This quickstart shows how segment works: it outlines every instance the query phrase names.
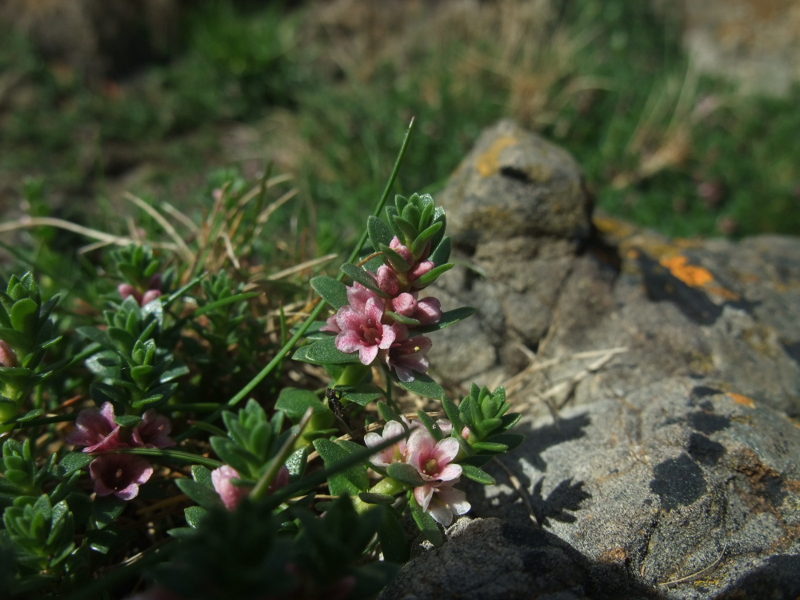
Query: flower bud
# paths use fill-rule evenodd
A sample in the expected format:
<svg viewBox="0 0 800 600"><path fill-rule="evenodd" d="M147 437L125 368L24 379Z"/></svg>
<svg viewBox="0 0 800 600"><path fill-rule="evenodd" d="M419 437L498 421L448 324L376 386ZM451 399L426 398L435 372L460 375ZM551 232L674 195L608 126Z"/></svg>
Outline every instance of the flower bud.
<svg viewBox="0 0 800 600"><path fill-rule="evenodd" d="M0 339L0 367L14 367L18 366L17 358L15 353L13 349L4 341Z"/></svg>

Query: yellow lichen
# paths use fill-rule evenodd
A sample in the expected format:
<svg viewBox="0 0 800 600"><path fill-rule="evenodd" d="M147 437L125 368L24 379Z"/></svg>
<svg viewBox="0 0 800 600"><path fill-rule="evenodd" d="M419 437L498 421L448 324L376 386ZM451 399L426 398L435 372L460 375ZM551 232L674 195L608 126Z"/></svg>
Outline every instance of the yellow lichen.
<svg viewBox="0 0 800 600"><path fill-rule="evenodd" d="M478 156L475 163L475 168L482 177L489 177L496 174L499 170L499 156L502 150L506 148L517 144L517 139L511 136L501 136L493 142L490 148Z"/></svg>
<svg viewBox="0 0 800 600"><path fill-rule="evenodd" d="M727 392L727 395L737 404L753 409L756 407L755 402L750 398L746 396L736 393L731 392Z"/></svg>

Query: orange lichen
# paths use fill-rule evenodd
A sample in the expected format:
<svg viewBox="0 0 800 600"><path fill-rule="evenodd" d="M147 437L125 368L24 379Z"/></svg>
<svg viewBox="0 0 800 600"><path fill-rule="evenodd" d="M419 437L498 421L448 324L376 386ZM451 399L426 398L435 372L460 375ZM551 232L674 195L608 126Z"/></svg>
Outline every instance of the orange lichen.
<svg viewBox="0 0 800 600"><path fill-rule="evenodd" d="M746 396L739 394L731 392L727 392L727 394L735 403L749 408L754 409L756 406L755 402L750 398Z"/></svg>
<svg viewBox="0 0 800 600"><path fill-rule="evenodd" d="M490 148L478 156L475 163L475 168L482 177L489 177L496 174L499 170L499 156L502 150L506 148L517 144L518 140L511 136L501 136L493 142Z"/></svg>
<svg viewBox="0 0 800 600"><path fill-rule="evenodd" d="M681 255L678 255L667 258L663 258L659 261L662 266L668 269L673 276L691 287L700 287L714 280L713 276L706 268L688 264L688 257Z"/></svg>

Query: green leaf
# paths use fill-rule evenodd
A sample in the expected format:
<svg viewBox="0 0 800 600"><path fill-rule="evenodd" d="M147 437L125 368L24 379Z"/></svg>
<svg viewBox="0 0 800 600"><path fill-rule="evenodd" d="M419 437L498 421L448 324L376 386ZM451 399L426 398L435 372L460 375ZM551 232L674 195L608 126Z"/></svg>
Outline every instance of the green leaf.
<svg viewBox="0 0 800 600"><path fill-rule="evenodd" d="M401 416L391 407L385 402L379 402L377 405L378 410L383 420L386 422L394 420L402 423Z"/></svg>
<svg viewBox="0 0 800 600"><path fill-rule="evenodd" d="M451 252L451 247L452 245L450 236L444 236L435 248L428 259L432 261L437 267L446 264L449 260Z"/></svg>
<svg viewBox="0 0 800 600"><path fill-rule="evenodd" d="M211 476L211 472L208 468L201 465L191 465L191 472L193 480L197 482L210 488L213 488L213 484Z"/></svg>
<svg viewBox="0 0 800 600"><path fill-rule="evenodd" d="M95 327L89 326L83 326L76 329L79 334L88 339L105 347L109 347L111 345L108 337L104 331L102 331Z"/></svg>
<svg viewBox="0 0 800 600"><path fill-rule="evenodd" d="M191 479L176 479L176 484L182 492L203 508L209 511L223 506L222 501L214 489L208 487Z"/></svg>
<svg viewBox="0 0 800 600"><path fill-rule="evenodd" d="M443 223L439 222L433 224L420 233L412 245L410 249L415 256L418 256L422 251L430 239L434 237L439 230L443 227Z"/></svg>
<svg viewBox="0 0 800 600"><path fill-rule="evenodd" d="M93 530L86 533L86 541L91 549L103 555L108 554L119 535L115 530Z"/></svg>
<svg viewBox="0 0 800 600"><path fill-rule="evenodd" d="M486 452L497 453L503 453L508 450L508 446L504 444L500 443L486 442L476 442L470 445L473 449L473 450Z"/></svg>
<svg viewBox="0 0 800 600"><path fill-rule="evenodd" d="M344 353L335 348L335 337L328 337L298 349L293 356L293 360L299 360L319 365L323 365L329 363L341 364L346 363L359 363L359 356L357 352L349 353Z"/></svg>
<svg viewBox="0 0 800 600"><path fill-rule="evenodd" d="M184 512L187 524L194 529L198 528L203 518L208 514L208 510L200 506L185 507Z"/></svg>
<svg viewBox="0 0 800 600"><path fill-rule="evenodd" d="M309 450L308 446L304 446L291 454L286 461L285 465L289 473L291 481L294 481L302 477L305 471L307 463L307 459L309 454Z"/></svg>
<svg viewBox="0 0 800 600"><path fill-rule="evenodd" d="M386 469L388 476L404 484L416 487L424 485L425 481L421 476L415 467L410 464L401 462L395 462L388 465Z"/></svg>
<svg viewBox="0 0 800 600"><path fill-rule="evenodd" d="M457 405L446 396L442 396L441 402L446 415L453 425L454 431L460 434L464 427L464 424L460 417Z"/></svg>
<svg viewBox="0 0 800 600"><path fill-rule="evenodd" d="M501 419L501 427L503 431L507 431L516 425L520 420L523 414L519 413L510 413L505 415Z"/></svg>
<svg viewBox="0 0 800 600"><path fill-rule="evenodd" d="M367 221L367 229L373 248L378 250L382 244L388 246L394 236L390 228L380 219L374 216L370 215Z"/></svg>
<svg viewBox="0 0 800 600"><path fill-rule="evenodd" d="M435 546L441 546L444 542L442 534L436 522L431 515L421 509L415 498L411 494L410 502L410 506L413 518L418 527L425 537Z"/></svg>
<svg viewBox="0 0 800 600"><path fill-rule="evenodd" d="M92 504L92 518L97 529L103 529L112 523L121 515L125 508L126 502L112 495L111 496L97 497Z"/></svg>
<svg viewBox="0 0 800 600"><path fill-rule="evenodd" d="M395 271L402 273L407 273L411 268L407 261L396 251L387 245L381 245L380 249L386 261L388 261Z"/></svg>
<svg viewBox="0 0 800 600"><path fill-rule="evenodd" d="M437 423L428 415L423 410L418 410L417 415L420 421L423 425L434 438L437 442L443 439L443 435Z"/></svg>
<svg viewBox="0 0 800 600"><path fill-rule="evenodd" d="M262 295L262 292L246 292L227 297L207 304L197 309L192 313L192 317L194 318L207 313L215 311L223 306L238 302L242 302Z"/></svg>
<svg viewBox="0 0 800 600"><path fill-rule="evenodd" d="M28 337L23 333L11 328L0 328L0 340L3 340L13 348L27 350L30 346Z"/></svg>
<svg viewBox="0 0 800 600"><path fill-rule="evenodd" d="M350 402L353 402L362 406L365 406L383 396L383 391L371 384L361 384L351 391L347 391L343 393L342 398Z"/></svg>
<svg viewBox="0 0 800 600"><path fill-rule="evenodd" d="M345 470L330 476L328 480L330 493L335 496L346 495L355 495L368 489L369 485L369 479L366 468L360 463ZM314 440L313 444L325 463L326 468L334 468L336 463L349 457L352 453L341 445L323 438Z"/></svg>
<svg viewBox="0 0 800 600"><path fill-rule="evenodd" d="M489 438L488 442L501 444L507 447L507 451L513 450L517 447L524 441L525 437L524 435L505 432L493 436Z"/></svg>
<svg viewBox="0 0 800 600"><path fill-rule="evenodd" d="M92 461L94 457L88 454L81 452L70 452L62 458L58 465L57 472L60 477L64 478L72 473L85 467Z"/></svg>
<svg viewBox="0 0 800 600"><path fill-rule="evenodd" d="M460 464L464 476L483 485L492 485L496 484L496 480L488 473L476 466L468 464Z"/></svg>
<svg viewBox="0 0 800 600"><path fill-rule="evenodd" d="M114 418L114 422L122 427L134 427L140 423L142 419L138 416L134 415L119 415Z"/></svg>
<svg viewBox="0 0 800 600"><path fill-rule="evenodd" d="M387 218L388 224L394 235L394 237L398 237L399 241L403 239L403 233L401 229L396 225L394 221L399 215L398 209L392 206L387 206L385 209L385 213Z"/></svg>
<svg viewBox="0 0 800 600"><path fill-rule="evenodd" d="M414 329L414 334L424 334L429 333L443 329L452 325L473 315L476 311L476 308L465 306L449 311L443 312L440 322L436 324L420 326Z"/></svg>
<svg viewBox="0 0 800 600"><path fill-rule="evenodd" d="M354 281L359 283L383 298L389 298L389 295L384 292L379 288L373 275L362 268L350 263L345 263L341 265L340 270Z"/></svg>
<svg viewBox="0 0 800 600"><path fill-rule="evenodd" d="M434 268L417 279L414 283L418 288L424 287L432 283L441 275L451 269L454 265L454 263L445 263Z"/></svg>
<svg viewBox="0 0 800 600"><path fill-rule="evenodd" d="M414 374L414 380L410 382L404 382L399 379L393 371L390 376L399 386L411 392L424 397L435 398L440 398L444 393L444 389L430 377L428 375L416 372Z"/></svg>
<svg viewBox="0 0 800 600"><path fill-rule="evenodd" d="M415 326L419 325L419 321L416 319L397 314L396 312L385 310L384 315L390 318L396 322L409 326Z"/></svg>
<svg viewBox="0 0 800 600"><path fill-rule="evenodd" d="M335 309L338 309L348 304L347 295L347 288L343 283L333 278L325 276L318 276L310 279L310 285L323 299Z"/></svg>
<svg viewBox="0 0 800 600"><path fill-rule="evenodd" d="M122 353L128 355L132 352L136 340L133 335L124 329L116 327L108 327L105 332L111 340L115 348Z"/></svg>
<svg viewBox="0 0 800 600"><path fill-rule="evenodd" d="M306 390L290 387L285 387L281 391L275 406L275 410L283 410L293 423L298 423L302 418L308 408L312 408L315 419L314 423L319 428L324 428L329 427L335 422L335 417L332 411L320 401L314 393Z"/></svg>
<svg viewBox="0 0 800 600"><path fill-rule="evenodd" d="M225 463L233 467L243 478L250 472L251 466L255 461L256 457L242 448L230 439L216 436L212 436L210 440L211 445L218 457Z"/></svg>
<svg viewBox="0 0 800 600"><path fill-rule="evenodd" d="M398 563L400 564L406 562L410 556L407 539L401 522L394 510L386 510L382 521L378 529L378 535L385 561Z"/></svg>
<svg viewBox="0 0 800 600"><path fill-rule="evenodd" d="M36 328L38 317L39 305L33 300L29 298L24 298L14 303L9 315L12 326L18 331L22 332L29 335L33 333Z"/></svg>
<svg viewBox="0 0 800 600"><path fill-rule="evenodd" d="M395 497L386 494L363 492L358 494L358 496L363 502L371 504L391 504L395 502Z"/></svg>
<svg viewBox="0 0 800 600"><path fill-rule="evenodd" d="M414 240L418 234L417 227L406 219L400 216L396 216L393 220L396 227L402 232L402 236L398 236L402 243L408 240Z"/></svg>

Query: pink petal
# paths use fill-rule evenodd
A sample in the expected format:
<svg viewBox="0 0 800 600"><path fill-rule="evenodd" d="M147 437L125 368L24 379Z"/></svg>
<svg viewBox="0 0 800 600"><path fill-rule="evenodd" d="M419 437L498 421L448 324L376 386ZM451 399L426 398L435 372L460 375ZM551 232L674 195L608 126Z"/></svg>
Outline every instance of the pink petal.
<svg viewBox="0 0 800 600"><path fill-rule="evenodd" d="M439 323L441 319L442 313L440 301L438 299L431 297L427 297L417 302L417 310L413 314L413 318L419 320L421 325L434 324Z"/></svg>
<svg viewBox="0 0 800 600"><path fill-rule="evenodd" d="M414 488L414 496L417 502L424 511L427 511L432 497L434 492L434 488L428 484Z"/></svg>
<svg viewBox="0 0 800 600"><path fill-rule="evenodd" d="M390 296L396 296L400 289L400 285L396 273L393 268L386 265L381 265L377 271L377 284L382 291Z"/></svg>
<svg viewBox="0 0 800 600"><path fill-rule="evenodd" d="M446 464L454 460L460 450L460 446L457 440L453 438L446 438L438 442L436 446L436 459L441 464Z"/></svg>
<svg viewBox="0 0 800 600"><path fill-rule="evenodd" d="M461 476L462 472L462 466L455 464L448 464L438 472L437 479L441 481L448 482L456 480Z"/></svg>
<svg viewBox="0 0 800 600"><path fill-rule="evenodd" d="M411 317L417 309L417 302L413 295L409 293L402 293L391 300L392 311L403 316Z"/></svg>
<svg viewBox="0 0 800 600"><path fill-rule="evenodd" d="M224 465L211 472L212 485L222 500L225 507L229 510L234 510L239 503L249 492L248 488L234 484L233 480L240 477L238 472L228 465Z"/></svg>
<svg viewBox="0 0 800 600"><path fill-rule="evenodd" d="M360 362L364 365L370 365L374 361L377 356L379 350L378 346L369 346L363 345L359 350L359 358Z"/></svg>

